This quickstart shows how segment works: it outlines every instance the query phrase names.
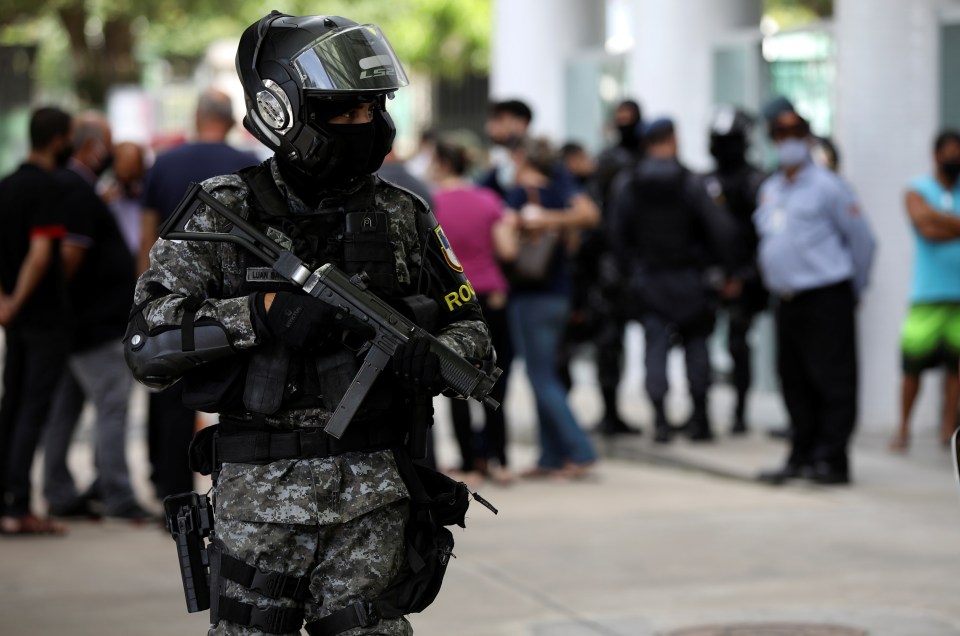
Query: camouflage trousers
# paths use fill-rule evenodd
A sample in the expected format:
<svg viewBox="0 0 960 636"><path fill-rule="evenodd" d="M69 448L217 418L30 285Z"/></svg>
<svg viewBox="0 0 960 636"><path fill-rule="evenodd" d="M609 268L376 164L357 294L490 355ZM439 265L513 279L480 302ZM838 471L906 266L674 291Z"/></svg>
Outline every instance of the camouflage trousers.
<svg viewBox="0 0 960 636"><path fill-rule="evenodd" d="M302 604L287 598L271 599L230 581L221 582L224 596L266 609L273 607L303 607L307 624L359 600L369 600L377 597L396 574L404 558L404 530L408 515L408 502L404 499L386 505L343 523L316 525L265 523L233 520L218 521L215 533L225 551L246 563L261 569L298 577L310 574L309 596ZM341 636L381 635L386 636L410 636L413 632L408 620L402 618L381 620L376 626L345 631ZM264 633L259 629L222 620L210 628L209 635L251 636Z"/></svg>

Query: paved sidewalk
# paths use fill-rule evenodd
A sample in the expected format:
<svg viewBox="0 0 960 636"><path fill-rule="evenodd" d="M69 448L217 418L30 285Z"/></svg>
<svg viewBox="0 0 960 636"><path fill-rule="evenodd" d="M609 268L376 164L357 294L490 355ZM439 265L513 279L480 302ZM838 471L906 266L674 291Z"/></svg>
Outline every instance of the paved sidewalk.
<svg viewBox="0 0 960 636"><path fill-rule="evenodd" d="M786 449L759 431L745 439L720 438L714 445L695 445L682 439L667 447L654 446L648 437L597 441L605 457L594 478L579 482L527 481L508 487L485 485L479 491L501 509L496 517L477 504L471 508L466 531L457 531L456 555L437 603L411 620L420 636L649 636L697 626L769 623L811 623L844 626L879 636L944 636L960 634L960 609L954 588L960 569L960 495L948 456L921 430L908 457L887 454L883 433L860 434L853 460L856 483L852 488L768 487L751 481L756 470L778 464ZM156 526L139 527L117 522L79 522L67 538L2 538L0 547L0 635L203 634L207 617L186 614L172 540ZM532 411L527 388L517 379L507 406L515 441L511 458L519 469L534 462ZM570 399L583 422L591 422L599 415L596 388L579 381ZM129 451L140 494L148 502L142 428L136 420ZM445 408L439 407L438 432L441 462L452 463L454 456ZM759 399L755 419L765 427L779 424L777 404ZM626 396L623 406L629 420L644 423L649 415L642 400ZM70 462L81 474L92 458L83 433ZM721 431L729 396L719 388L712 403ZM681 401L670 405L679 421L686 407Z"/></svg>

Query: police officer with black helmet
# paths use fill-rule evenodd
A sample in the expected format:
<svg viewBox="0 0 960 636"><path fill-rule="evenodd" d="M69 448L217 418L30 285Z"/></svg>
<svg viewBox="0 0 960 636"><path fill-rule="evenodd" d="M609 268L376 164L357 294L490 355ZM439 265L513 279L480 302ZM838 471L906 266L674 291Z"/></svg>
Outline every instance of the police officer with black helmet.
<svg viewBox="0 0 960 636"><path fill-rule="evenodd" d="M719 205L725 208L737 223L736 269L721 291L722 307L728 318L728 349L733 362L732 381L736 394L731 434L744 434L748 429L745 415L747 394L752 380L750 347L747 337L754 319L767 305L767 295L758 271L756 259L758 240L752 217L757 205L757 194L766 174L748 161L747 154L753 118L742 110L727 105L715 109L710 126L710 152L716 162L716 168L707 176L706 185L709 193Z"/></svg>
<svg viewBox="0 0 960 636"><path fill-rule="evenodd" d="M305 622L308 634L412 634L403 615L377 615L375 602L406 564L405 533L409 515L406 442L430 411L420 407L442 388L436 355L415 338L400 348L372 388L340 440L321 432L363 360L349 347L351 326L329 305L300 291L234 243L159 239L152 249L150 266L138 282L127 341L127 360L139 380L157 387L183 381L185 403L221 415L215 432L196 438L192 450L197 465L213 471L215 521L211 547L211 634L298 633ZM335 16L295 17L274 12L249 27L241 36L236 61L246 98L245 128L276 153L260 166L205 181L202 188L314 268L330 262L349 274L367 273L368 289L408 316L460 355L480 362L492 358L488 329L463 271L429 208L416 196L374 175L391 146L396 130L385 108L388 96L408 83L402 66L379 28ZM200 205L185 228L194 231L229 231L228 223L206 205Z"/></svg>

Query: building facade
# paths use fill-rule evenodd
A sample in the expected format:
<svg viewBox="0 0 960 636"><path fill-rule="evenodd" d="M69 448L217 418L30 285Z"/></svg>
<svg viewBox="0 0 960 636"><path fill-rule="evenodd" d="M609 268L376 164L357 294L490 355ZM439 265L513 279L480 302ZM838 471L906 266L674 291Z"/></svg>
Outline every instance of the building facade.
<svg viewBox="0 0 960 636"><path fill-rule="evenodd" d="M859 331L861 359L861 423L868 428L891 428L899 418L899 331L906 310L912 266L913 237L903 206L905 184L912 176L932 170L932 140L940 127L960 125L960 0L835 0L833 20L792 35L761 30L762 0L494 0L490 91L492 99L521 98L529 102L536 113L532 131L561 141L575 138L595 150L604 144L604 120L612 104L626 95L639 99L647 116L670 115L677 124L682 157L694 169L710 168L706 130L711 110L717 103L734 103L755 112L770 95L785 92L812 122L816 134L830 134L840 149L843 174L856 191L876 233L879 246L871 286L860 308ZM921 427L935 423L940 391L925 389L916 416ZM769 342L765 356L772 359Z"/></svg>

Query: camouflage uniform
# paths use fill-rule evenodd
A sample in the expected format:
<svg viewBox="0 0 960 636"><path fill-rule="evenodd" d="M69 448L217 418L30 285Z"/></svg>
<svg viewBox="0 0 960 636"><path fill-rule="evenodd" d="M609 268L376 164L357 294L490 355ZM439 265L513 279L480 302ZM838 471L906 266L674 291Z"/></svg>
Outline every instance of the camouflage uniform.
<svg viewBox="0 0 960 636"><path fill-rule="evenodd" d="M265 571L310 577L310 596L303 605L308 623L358 600L373 600L390 581L402 563L408 492L390 450L371 452L351 452L332 457L281 460L262 465L224 463L214 490L215 538L229 554ZM189 299L202 302L196 312L196 320L211 319L223 326L234 349L240 352L260 345L251 308L242 248L229 243L160 240L151 249L151 266L139 279L135 299L151 332L180 325ZM352 181L352 190L374 188L374 208L387 214L389 239L395 259L395 279L401 296L419 292L435 299L440 304L439 340L465 357L483 358L490 354L489 334L466 278L431 214L409 193L371 176ZM248 185L237 175L225 175L205 181L202 188L235 211L251 219ZM281 408L264 420L268 427L285 429L323 426L331 411L327 408ZM270 171L289 208L291 219L335 205L337 197L352 192L332 191L312 210L289 190L272 159ZM293 599L271 599L226 580L223 595L261 607L297 606ZM193 231L223 231L226 221L201 205L186 228ZM400 618L343 633L400 635L413 633L408 622ZM221 620L211 634L253 634L259 631ZM378 426L399 426L388 408L379 413ZM290 247L292 243L282 230L265 228L269 235ZM320 265L317 254L297 253L312 269ZM249 414L237 411L230 414L241 419ZM342 220L337 236L342 238Z"/></svg>

